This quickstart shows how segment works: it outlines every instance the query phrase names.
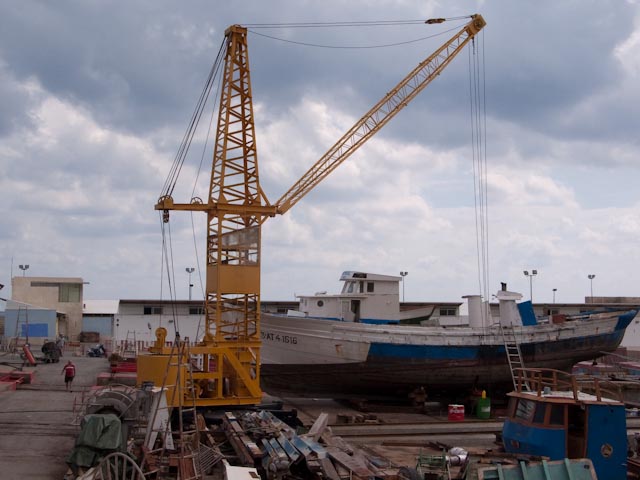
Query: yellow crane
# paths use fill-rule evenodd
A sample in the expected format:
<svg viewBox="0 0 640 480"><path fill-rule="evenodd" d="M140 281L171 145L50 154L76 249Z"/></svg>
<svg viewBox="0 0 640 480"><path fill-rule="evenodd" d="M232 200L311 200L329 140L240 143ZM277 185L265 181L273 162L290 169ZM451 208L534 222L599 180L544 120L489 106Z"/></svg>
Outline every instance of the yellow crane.
<svg viewBox="0 0 640 480"><path fill-rule="evenodd" d="M206 203L195 197L190 203L175 203L169 191L162 195L155 206L167 221L171 210L206 212L208 221L205 314L205 333L201 342L190 349L190 354L201 356L201 367L191 376L175 370L184 362L170 363L170 348L165 346L166 330L158 329L153 354L138 359L138 382L150 380L161 385L167 373L174 379L180 379L185 404L200 406L255 405L261 402L260 373L260 280L261 226L266 219L286 212L377 132L426 87L486 24L481 15L471 15L471 20L437 50L415 68L360 119L274 204L270 203L260 185L247 42L247 29L238 25L231 26L225 31L226 49L209 196ZM426 23L441 23L445 19L433 19Z"/></svg>

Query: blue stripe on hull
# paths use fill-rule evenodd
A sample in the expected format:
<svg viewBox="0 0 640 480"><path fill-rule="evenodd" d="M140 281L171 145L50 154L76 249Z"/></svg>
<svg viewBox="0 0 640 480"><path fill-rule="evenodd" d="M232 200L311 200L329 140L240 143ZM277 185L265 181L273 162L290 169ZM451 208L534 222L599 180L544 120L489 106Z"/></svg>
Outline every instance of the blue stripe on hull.
<svg viewBox="0 0 640 480"><path fill-rule="evenodd" d="M622 315L621 314L616 325L615 330L623 330L627 328L631 322L635 317L637 312L633 311Z"/></svg>
<svg viewBox="0 0 640 480"><path fill-rule="evenodd" d="M436 361L449 360L453 361L466 360L489 361L495 360L504 361L506 357L505 349L503 345L491 346L449 346L415 345L380 343L373 343L370 347L368 361L375 361L379 362L410 359L419 360L431 360ZM624 329L607 334L585 337L578 337L552 342L543 342L523 344L519 345L524 359L534 360L538 357L554 356L558 354L565 356L568 349L573 351L592 350L597 347L604 349L618 346L624 334Z"/></svg>
<svg viewBox="0 0 640 480"><path fill-rule="evenodd" d="M384 358L407 359L453 360L467 360L480 358L480 347L470 346L459 347L457 346L431 346L387 344L379 343L373 343L370 347L368 360L375 359L380 360ZM501 346L496 348L502 350L504 356L504 347Z"/></svg>

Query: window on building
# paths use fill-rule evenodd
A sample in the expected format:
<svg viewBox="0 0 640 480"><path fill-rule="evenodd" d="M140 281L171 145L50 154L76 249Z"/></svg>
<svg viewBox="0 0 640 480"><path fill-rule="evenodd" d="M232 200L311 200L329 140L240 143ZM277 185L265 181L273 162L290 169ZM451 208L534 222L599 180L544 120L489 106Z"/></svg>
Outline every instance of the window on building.
<svg viewBox="0 0 640 480"><path fill-rule="evenodd" d="M144 315L160 315L164 312L163 311L162 307L158 306L144 306Z"/></svg>
<svg viewBox="0 0 640 480"><path fill-rule="evenodd" d="M440 307L439 312L440 312L440 316L456 316L456 309L451 307Z"/></svg>
<svg viewBox="0 0 640 480"><path fill-rule="evenodd" d="M59 297L58 301L62 303L68 302L79 303L81 300L82 284L62 283L59 286Z"/></svg>
<svg viewBox="0 0 640 480"><path fill-rule="evenodd" d="M200 306L201 307L189 307L189 315L203 315L204 313L204 307Z"/></svg>
<svg viewBox="0 0 640 480"><path fill-rule="evenodd" d="M369 293L373 293L374 291L374 282L367 282L367 292Z"/></svg>
<svg viewBox="0 0 640 480"><path fill-rule="evenodd" d="M58 288L58 302L63 303L79 303L81 300L82 288L82 284L76 283L67 283L49 282L35 281L30 283L31 287L35 287Z"/></svg>

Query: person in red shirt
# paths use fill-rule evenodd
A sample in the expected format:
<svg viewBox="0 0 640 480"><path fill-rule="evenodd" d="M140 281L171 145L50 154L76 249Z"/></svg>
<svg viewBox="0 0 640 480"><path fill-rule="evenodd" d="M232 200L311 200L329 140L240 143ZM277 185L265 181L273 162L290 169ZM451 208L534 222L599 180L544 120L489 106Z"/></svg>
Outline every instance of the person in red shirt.
<svg viewBox="0 0 640 480"><path fill-rule="evenodd" d="M71 384L75 376L76 370L76 368L74 364L73 364L70 359L67 364L63 367L61 374L64 373L65 377L65 383L67 392L68 390L69 392L71 388Z"/></svg>

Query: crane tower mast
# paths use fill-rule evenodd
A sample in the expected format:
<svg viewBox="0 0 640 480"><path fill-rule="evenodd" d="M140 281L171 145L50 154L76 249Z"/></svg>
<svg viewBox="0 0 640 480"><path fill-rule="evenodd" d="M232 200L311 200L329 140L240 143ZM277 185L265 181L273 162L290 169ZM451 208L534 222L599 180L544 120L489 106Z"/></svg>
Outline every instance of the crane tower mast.
<svg viewBox="0 0 640 480"><path fill-rule="evenodd" d="M169 194L160 198L154 209L164 211L168 220L168 210L205 211L208 219L205 315L205 333L201 342L190 350L192 355L202 355L202 370L193 374L194 385L186 385L182 389L188 401L200 406L256 404L261 402L260 375L260 273L261 225L267 218L286 212L390 120L439 74L460 51L486 24L480 15L473 15L470 22L411 72L366 114L274 204L270 204L260 186L247 43L247 29L238 25L230 26L225 33L227 45L208 201L204 203L196 199L187 204L174 203ZM154 353L166 356L168 351L164 343L166 332L158 331ZM157 373L161 367L150 367Z"/></svg>

